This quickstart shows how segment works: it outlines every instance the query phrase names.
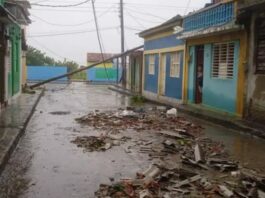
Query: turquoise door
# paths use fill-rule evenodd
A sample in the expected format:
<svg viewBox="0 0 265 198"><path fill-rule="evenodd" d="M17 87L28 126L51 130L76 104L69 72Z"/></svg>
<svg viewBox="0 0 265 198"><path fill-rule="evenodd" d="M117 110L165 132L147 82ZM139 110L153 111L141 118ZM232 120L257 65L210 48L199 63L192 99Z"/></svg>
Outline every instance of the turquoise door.
<svg viewBox="0 0 265 198"><path fill-rule="evenodd" d="M204 44L204 57L203 86L202 93L203 97L202 100L202 104L207 107L231 113L236 113L237 100L238 78L238 73L239 53L240 45L239 41L230 41L230 43L234 43L233 66L233 74L232 78L226 79L219 78L215 78L212 76L213 56L213 44ZM196 61L195 46L191 46L189 49L189 53L188 76L187 97L189 103L195 103L195 96L196 68L195 70Z"/></svg>
<svg viewBox="0 0 265 198"><path fill-rule="evenodd" d="M188 92L187 98L188 96L188 102L190 103L194 103L195 101L195 60L196 55L195 52L195 46L191 46L189 49L189 53L190 59L189 57L188 72L188 85L187 87L188 89L187 94Z"/></svg>

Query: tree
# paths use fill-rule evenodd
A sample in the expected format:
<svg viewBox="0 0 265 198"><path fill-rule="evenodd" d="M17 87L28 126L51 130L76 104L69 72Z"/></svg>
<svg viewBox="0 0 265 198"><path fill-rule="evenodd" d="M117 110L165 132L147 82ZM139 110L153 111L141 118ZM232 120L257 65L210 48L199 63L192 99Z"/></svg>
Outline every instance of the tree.
<svg viewBox="0 0 265 198"><path fill-rule="evenodd" d="M64 61L56 60L53 58L48 56L43 52L31 46L29 46L28 50L26 55L27 65L40 66L45 66L49 65L56 66L67 66L68 68L68 72L71 72L79 68L79 66L76 62L72 61L68 61L65 59ZM70 77L71 79L86 80L86 72L81 72Z"/></svg>
<svg viewBox="0 0 265 198"><path fill-rule="evenodd" d="M39 66L46 65L55 65L56 63L56 61L52 58L48 56L43 52L31 46L29 46L28 50L26 55L27 65L35 65Z"/></svg>

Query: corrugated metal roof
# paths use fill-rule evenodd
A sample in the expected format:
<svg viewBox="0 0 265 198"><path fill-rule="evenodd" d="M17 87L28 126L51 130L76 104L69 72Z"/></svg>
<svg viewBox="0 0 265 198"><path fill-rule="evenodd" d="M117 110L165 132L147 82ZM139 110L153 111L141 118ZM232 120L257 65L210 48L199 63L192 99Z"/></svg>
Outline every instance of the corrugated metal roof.
<svg viewBox="0 0 265 198"><path fill-rule="evenodd" d="M148 36L154 34L168 29L172 29L173 30L175 26L181 26L182 24L182 16L178 15L175 16L167 21L159 25L149 29L143 31L139 33L139 36L142 37Z"/></svg>

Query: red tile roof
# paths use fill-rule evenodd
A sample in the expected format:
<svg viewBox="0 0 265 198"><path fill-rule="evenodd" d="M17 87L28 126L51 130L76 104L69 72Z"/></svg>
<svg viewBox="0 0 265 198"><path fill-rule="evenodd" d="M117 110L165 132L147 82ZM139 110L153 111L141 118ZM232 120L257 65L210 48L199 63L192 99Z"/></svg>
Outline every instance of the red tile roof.
<svg viewBox="0 0 265 198"><path fill-rule="evenodd" d="M87 53L87 62L98 62L103 61L101 53ZM111 57L117 55L115 54L105 53L103 54L104 60L111 58Z"/></svg>

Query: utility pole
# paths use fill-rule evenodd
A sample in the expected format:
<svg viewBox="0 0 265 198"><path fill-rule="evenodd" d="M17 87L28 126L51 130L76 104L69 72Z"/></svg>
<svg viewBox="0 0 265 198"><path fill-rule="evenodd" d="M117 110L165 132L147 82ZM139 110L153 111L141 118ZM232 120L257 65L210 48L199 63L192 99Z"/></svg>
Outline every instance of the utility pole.
<svg viewBox="0 0 265 198"><path fill-rule="evenodd" d="M124 41L125 43L124 28L124 15L123 11L124 7L123 0L120 0L120 20L121 26L120 24L121 28L121 53L124 53L125 52ZM122 84L123 88L126 88L126 57L122 56L121 58L122 74Z"/></svg>

